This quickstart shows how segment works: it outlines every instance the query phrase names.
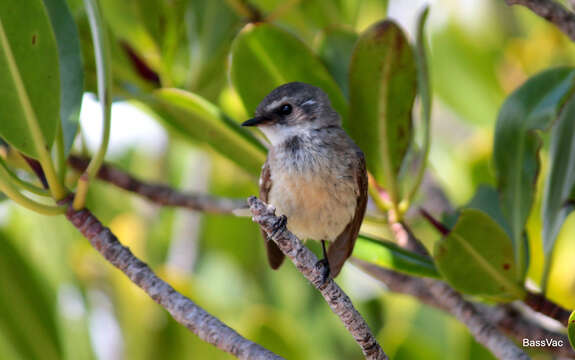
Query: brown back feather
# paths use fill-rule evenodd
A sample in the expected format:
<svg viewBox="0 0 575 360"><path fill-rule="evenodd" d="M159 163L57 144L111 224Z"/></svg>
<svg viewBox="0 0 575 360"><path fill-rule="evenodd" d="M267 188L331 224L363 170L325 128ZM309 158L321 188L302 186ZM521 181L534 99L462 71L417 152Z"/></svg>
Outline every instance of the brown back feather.
<svg viewBox="0 0 575 360"><path fill-rule="evenodd" d="M359 163L354 174L358 185L359 191L357 199L357 205L353 219L351 221L333 243L329 246L328 253L328 259L330 266L331 277L335 278L339 273L344 263L351 255L365 214L367 202L368 181L364 154L358 151L358 159Z"/></svg>
<svg viewBox="0 0 575 360"><path fill-rule="evenodd" d="M268 261L272 269L278 269L283 262L285 256L274 241L268 238L265 231L261 230L266 246ZM261 200L267 203L268 199L269 192L272 186L270 168L267 160L262 169L262 172L260 178L260 196Z"/></svg>

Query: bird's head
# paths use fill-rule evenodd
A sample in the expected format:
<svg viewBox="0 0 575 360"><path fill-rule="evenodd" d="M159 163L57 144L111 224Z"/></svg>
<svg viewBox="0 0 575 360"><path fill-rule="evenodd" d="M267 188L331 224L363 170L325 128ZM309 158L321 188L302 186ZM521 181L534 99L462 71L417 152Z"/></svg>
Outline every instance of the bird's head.
<svg viewBox="0 0 575 360"><path fill-rule="evenodd" d="M291 137L308 133L313 130L329 126L341 126L341 121L339 115L332 107L328 97L320 88L301 82L291 82L278 87L265 97L256 109L255 117L242 123L242 126L257 126L274 146Z"/></svg>

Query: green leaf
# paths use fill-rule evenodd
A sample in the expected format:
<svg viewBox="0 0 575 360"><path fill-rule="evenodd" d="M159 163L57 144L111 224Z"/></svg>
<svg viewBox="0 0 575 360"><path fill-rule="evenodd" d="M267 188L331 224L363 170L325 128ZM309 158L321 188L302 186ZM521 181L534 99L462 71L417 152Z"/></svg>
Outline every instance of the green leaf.
<svg viewBox="0 0 575 360"><path fill-rule="evenodd" d="M53 360L62 359L63 355L60 345L55 317L55 295L46 291L45 284L41 279L40 274L30 266L29 262L4 234L0 232L0 333L4 334L7 339L24 359L44 359Z"/></svg>
<svg viewBox="0 0 575 360"><path fill-rule="evenodd" d="M375 239L364 235L359 235L353 252L353 256L362 260L373 263L377 265L410 275L429 277L438 279L442 277L438 272L432 260L424 256L408 251L389 241Z"/></svg>
<svg viewBox="0 0 575 360"><path fill-rule="evenodd" d="M186 13L185 20L188 40L190 48L190 54L189 65L186 65L188 86L191 90L204 96L208 94L215 99L227 81L226 64L232 40L239 27L240 18L232 12L225 0L198 0L189 3Z"/></svg>
<svg viewBox="0 0 575 360"><path fill-rule="evenodd" d="M402 175L401 183L409 178L416 177L406 197L407 202L411 202L422 182L428 160L431 143L431 112L432 100L430 80L426 50L426 44L424 31L430 8L426 6L419 16L418 22L416 44L417 86L419 96L421 104L421 124L422 131L421 152L421 156L415 177L410 171L405 171Z"/></svg>
<svg viewBox="0 0 575 360"><path fill-rule="evenodd" d="M161 58L159 45L154 37L153 30L147 26L155 22L152 20L144 20L150 17L159 17L158 11L151 11L147 12L144 10L145 2L134 0L126 0L122 1L110 0L101 0L99 3L103 17L115 35L123 41L127 42L138 54L145 54L146 63L158 73L162 68L161 63Z"/></svg>
<svg viewBox="0 0 575 360"><path fill-rule="evenodd" d="M556 118L567 93L572 88L575 77L575 69L563 67L546 71L533 77L509 96L502 106L497 121L495 133L493 156L498 189L500 193L502 210L510 226L514 248L518 277L525 272L526 266L523 231L532 206L536 182L540 167L538 155L541 144L541 140L536 130L546 130Z"/></svg>
<svg viewBox="0 0 575 360"><path fill-rule="evenodd" d="M56 38L59 56L60 84L61 103L60 104L60 117L64 140L64 144L65 154L68 154L77 132L81 105L82 101L84 76L80 44L78 32L76 25L67 4L65 0L43 0L49 14Z"/></svg>
<svg viewBox="0 0 575 360"><path fill-rule="evenodd" d="M440 240L436 244L434 254L436 264L441 274L454 288L462 293L500 299L511 300L523 298L525 292L515 279L515 264L511 240L500 226L486 214L478 210L470 209L464 209L461 214L454 228Z"/></svg>
<svg viewBox="0 0 575 360"><path fill-rule="evenodd" d="M496 189L488 185L479 185L474 196L464 208L467 208L480 210L491 217L496 223L504 229L509 237L511 237L511 231L506 221L501 209L499 195Z"/></svg>
<svg viewBox="0 0 575 360"><path fill-rule="evenodd" d="M574 203L570 202L570 197L575 188L575 96L572 96L563 109L557 123L553 128L552 133L550 151L550 172L546 182L543 201L543 249L548 262L554 246L554 244L563 223L569 213L575 209Z"/></svg>
<svg viewBox="0 0 575 360"><path fill-rule="evenodd" d="M321 62L301 40L292 34L274 25L263 23L246 25L234 40L231 52L231 80L241 99L248 113L253 113L265 96L275 88L283 84L294 81L300 81L320 87L327 93L333 106L345 120L348 110L346 101L341 91L334 80Z"/></svg>
<svg viewBox="0 0 575 360"><path fill-rule="evenodd" d="M568 337L572 348L575 349L575 311L573 311L570 316L568 322Z"/></svg>
<svg viewBox="0 0 575 360"><path fill-rule="evenodd" d="M220 111L216 106L197 95L178 89L161 89L154 92L153 100L150 104L154 110L159 110L160 114L167 115L162 117L163 121L186 137L206 143L213 147L218 152L235 162L251 174L259 175L266 156L265 147L260 143L248 132Z"/></svg>
<svg viewBox="0 0 575 360"><path fill-rule="evenodd" d="M377 181L385 186L394 202L399 201L399 189L396 183L396 178L412 138L412 125L411 112L417 89L417 71L413 51L401 29L391 21L387 20L375 24L363 33L358 41L353 54L350 67L350 114L353 114L346 125L351 135L366 154L367 166Z"/></svg>
<svg viewBox="0 0 575 360"><path fill-rule="evenodd" d="M318 38L316 46L316 52L340 87L346 98L349 94L349 67L354 46L358 38L358 34L353 30L343 27L331 27L322 31Z"/></svg>
<svg viewBox="0 0 575 360"><path fill-rule="evenodd" d="M57 47L48 16L41 0L31 0L23 2L0 1L0 85L0 107L2 111L0 117L0 136L17 149L32 157L37 158L36 145L50 147L54 140L59 119L60 90L58 70L58 54ZM37 134L43 137L44 144L36 144L33 139L34 132L28 126L29 121L37 123L39 127Z"/></svg>

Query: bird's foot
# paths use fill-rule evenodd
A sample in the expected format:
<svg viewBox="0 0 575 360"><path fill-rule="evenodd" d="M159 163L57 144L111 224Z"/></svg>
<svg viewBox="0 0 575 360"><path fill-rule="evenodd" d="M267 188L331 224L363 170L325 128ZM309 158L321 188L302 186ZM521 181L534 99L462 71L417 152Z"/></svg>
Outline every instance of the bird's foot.
<svg viewBox="0 0 575 360"><path fill-rule="evenodd" d="M322 286L326 284L330 277L330 266L327 257L316 262L315 266L319 271L320 269L322 277L320 286Z"/></svg>
<svg viewBox="0 0 575 360"><path fill-rule="evenodd" d="M287 222L287 218L285 215L281 215L273 226L271 236L273 237L286 226Z"/></svg>

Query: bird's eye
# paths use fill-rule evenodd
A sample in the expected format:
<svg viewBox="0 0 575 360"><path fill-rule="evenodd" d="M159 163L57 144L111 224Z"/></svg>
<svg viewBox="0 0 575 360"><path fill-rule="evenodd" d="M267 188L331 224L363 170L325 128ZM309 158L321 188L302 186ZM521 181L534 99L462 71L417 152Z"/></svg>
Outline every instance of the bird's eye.
<svg viewBox="0 0 575 360"><path fill-rule="evenodd" d="M289 104L284 104L279 107L279 113L284 116L287 115L291 114L292 110L292 106Z"/></svg>

